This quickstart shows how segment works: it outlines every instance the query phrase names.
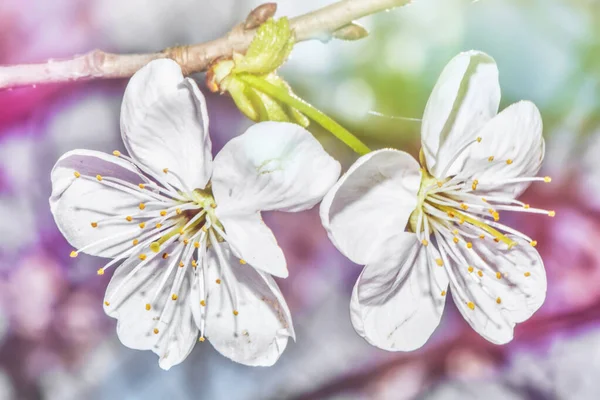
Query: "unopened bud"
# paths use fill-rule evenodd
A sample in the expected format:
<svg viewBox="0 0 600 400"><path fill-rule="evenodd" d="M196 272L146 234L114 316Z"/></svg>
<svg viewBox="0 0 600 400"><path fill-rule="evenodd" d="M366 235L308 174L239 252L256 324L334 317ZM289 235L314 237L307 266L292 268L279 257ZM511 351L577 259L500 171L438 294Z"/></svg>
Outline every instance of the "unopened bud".
<svg viewBox="0 0 600 400"><path fill-rule="evenodd" d="M274 16L276 12L277 8L277 3L266 3L257 7L250 12L244 24L244 30L249 30L257 28L264 23L270 18Z"/></svg>
<svg viewBox="0 0 600 400"><path fill-rule="evenodd" d="M368 36L369 33L367 29L357 23L353 22L348 24L333 32L332 35L334 38L348 41L352 41L359 40Z"/></svg>

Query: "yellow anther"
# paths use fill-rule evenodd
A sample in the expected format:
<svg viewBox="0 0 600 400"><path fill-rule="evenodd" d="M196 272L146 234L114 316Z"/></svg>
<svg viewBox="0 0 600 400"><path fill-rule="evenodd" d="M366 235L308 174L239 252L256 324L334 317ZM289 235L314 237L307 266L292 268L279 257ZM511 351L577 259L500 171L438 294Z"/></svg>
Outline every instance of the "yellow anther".
<svg viewBox="0 0 600 400"><path fill-rule="evenodd" d="M152 242L149 247L150 247L151 251L155 252L153 253L158 253L160 250L161 246L159 242Z"/></svg>
<svg viewBox="0 0 600 400"><path fill-rule="evenodd" d="M425 239L424 239L420 242L425 246L426 246L430 243Z"/></svg>
<svg viewBox="0 0 600 400"><path fill-rule="evenodd" d="M200 243L196 241L195 243L194 241L194 246L195 248L199 248L200 247Z"/></svg>
<svg viewBox="0 0 600 400"><path fill-rule="evenodd" d="M441 181L437 181L437 185L440 189L443 185L443 182Z"/></svg>
<svg viewBox="0 0 600 400"><path fill-rule="evenodd" d="M511 159L507 159L506 162L507 165L511 165L513 162L513 160Z"/></svg>
<svg viewBox="0 0 600 400"><path fill-rule="evenodd" d="M497 304L501 304L502 301L500 297L499 296L496 300L496 302Z"/></svg>
<svg viewBox="0 0 600 400"><path fill-rule="evenodd" d="M494 242L499 243L500 241L500 239L498 238L494 238Z"/></svg>
<svg viewBox="0 0 600 400"><path fill-rule="evenodd" d="M193 267L197 267L197 263L195 259L194 261L193 258L191 263Z"/></svg>
<svg viewBox="0 0 600 400"><path fill-rule="evenodd" d="M441 296L445 296L446 295L446 291L444 290L441 291Z"/></svg>
<svg viewBox="0 0 600 400"><path fill-rule="evenodd" d="M164 168L163 171L165 174L169 172L169 169L168 168Z"/></svg>
<svg viewBox="0 0 600 400"><path fill-rule="evenodd" d="M159 332L160 331L156 328L153 329L154 334L158 334Z"/></svg>
<svg viewBox="0 0 600 400"><path fill-rule="evenodd" d="M476 309L475 308L475 304L472 302L468 302L467 304L468 308L470 308L472 310Z"/></svg>
<svg viewBox="0 0 600 400"><path fill-rule="evenodd" d="M138 257L139 259L143 261L147 258L146 254L140 254Z"/></svg>
<svg viewBox="0 0 600 400"><path fill-rule="evenodd" d="M102 181L103 177L101 175L97 175L96 178L98 181Z"/></svg>
<svg viewBox="0 0 600 400"><path fill-rule="evenodd" d="M113 150L113 155L117 157L120 157L121 156L121 152L117 150L115 150L114 152Z"/></svg>
<svg viewBox="0 0 600 400"><path fill-rule="evenodd" d="M185 265L183 261L180 261L179 266L180 267L184 267Z"/></svg>
<svg viewBox="0 0 600 400"><path fill-rule="evenodd" d="M97 275L104 275L104 268L101 268L97 270Z"/></svg>
<svg viewBox="0 0 600 400"><path fill-rule="evenodd" d="M490 156L488 159L489 162L492 162L494 160L494 156Z"/></svg>
<svg viewBox="0 0 600 400"><path fill-rule="evenodd" d="M544 178L544 182L549 183L553 180L552 179L550 176L545 176Z"/></svg>
<svg viewBox="0 0 600 400"><path fill-rule="evenodd" d="M176 294L172 294L171 298L174 302L175 301L178 299L178 295Z"/></svg>
<svg viewBox="0 0 600 400"><path fill-rule="evenodd" d="M206 301L205 300L201 300L200 302L201 306L204 306L202 307L206 306Z"/></svg>
<svg viewBox="0 0 600 400"><path fill-rule="evenodd" d="M243 259L241 259L239 260L240 264L244 265L248 263Z"/></svg>
<svg viewBox="0 0 600 400"><path fill-rule="evenodd" d="M106 306L110 306L110 303L107 301L105 301L104 304Z"/></svg>
<svg viewBox="0 0 600 400"><path fill-rule="evenodd" d="M160 229L162 226L162 224L160 223L158 223L154 226L158 229Z"/></svg>
<svg viewBox="0 0 600 400"><path fill-rule="evenodd" d="M483 272L480 270L479 269L477 273L479 277L483 277Z"/></svg>
<svg viewBox="0 0 600 400"><path fill-rule="evenodd" d="M474 180L472 183L472 190L476 190L479 183L478 180Z"/></svg>
<svg viewBox="0 0 600 400"><path fill-rule="evenodd" d="M165 216L167 215L167 211L163 210L160 212L160 215L164 217Z"/></svg>
<svg viewBox="0 0 600 400"><path fill-rule="evenodd" d="M134 239L132 242L133 246L134 246L138 245L139 241L138 239Z"/></svg>
<svg viewBox="0 0 600 400"><path fill-rule="evenodd" d="M468 211L468 207L469 208L466 204L462 203L460 204L460 208L466 211L467 209Z"/></svg>
<svg viewBox="0 0 600 400"><path fill-rule="evenodd" d="M144 210L146 207L147 206L143 203L141 203L140 202L139 207L140 210Z"/></svg>
<svg viewBox="0 0 600 400"><path fill-rule="evenodd" d="M179 208L175 208L177 209L175 210L177 215L180 215L182 212L183 211Z"/></svg>
<svg viewBox="0 0 600 400"><path fill-rule="evenodd" d="M151 311L151 304L147 303L145 306L145 309L149 311L150 309Z"/></svg>
<svg viewBox="0 0 600 400"><path fill-rule="evenodd" d="M530 207L530 205L528 204L524 204L523 207L525 209L529 209Z"/></svg>
<svg viewBox="0 0 600 400"><path fill-rule="evenodd" d="M471 242L467 242L466 247L470 249L474 246L472 244Z"/></svg>
<svg viewBox="0 0 600 400"><path fill-rule="evenodd" d="M443 266L443 260L440 258L438 258L435 260L437 265L439 266Z"/></svg>
<svg viewBox="0 0 600 400"><path fill-rule="evenodd" d="M474 269L472 266L468 266L468 272L471 273L475 270Z"/></svg>
<svg viewBox="0 0 600 400"><path fill-rule="evenodd" d="M145 184L141 183L137 185L139 186L138 187L141 189L145 189Z"/></svg>
<svg viewBox="0 0 600 400"><path fill-rule="evenodd" d="M162 258L165 259L167 259L169 256L169 254L165 252L165 253L162 254Z"/></svg>
<svg viewBox="0 0 600 400"><path fill-rule="evenodd" d="M142 229L144 229L146 224L143 222L139 224L139 227Z"/></svg>
<svg viewBox="0 0 600 400"><path fill-rule="evenodd" d="M502 274L500 272L496 272L496 277L497 279L501 279L502 278Z"/></svg>
<svg viewBox="0 0 600 400"><path fill-rule="evenodd" d="M182 235L186 232L185 231L182 227L179 231L179 234Z"/></svg>
<svg viewBox="0 0 600 400"><path fill-rule="evenodd" d="M500 214L497 212L495 212L492 214L494 221L499 221L500 219Z"/></svg>
<svg viewBox="0 0 600 400"><path fill-rule="evenodd" d="M447 211L447 214L450 218L454 218L455 216L454 212L452 211Z"/></svg>
<svg viewBox="0 0 600 400"><path fill-rule="evenodd" d="M553 217L555 217L556 214L554 210L548 212L548 216Z"/></svg>
<svg viewBox="0 0 600 400"><path fill-rule="evenodd" d="M130 216L127 216L126 219L129 223L130 222L134 219Z"/></svg>
<svg viewBox="0 0 600 400"><path fill-rule="evenodd" d="M481 142L482 141L482 137L477 137L476 141L477 139L477 142Z"/></svg>
<svg viewBox="0 0 600 400"><path fill-rule="evenodd" d="M233 315L236 316L240 313L236 310L233 310Z"/></svg>
<svg viewBox="0 0 600 400"><path fill-rule="evenodd" d="M187 238L183 240L184 245L188 245L189 243L189 238L188 240Z"/></svg>
<svg viewBox="0 0 600 400"><path fill-rule="evenodd" d="M207 232L208 229L206 225L203 225L201 229L202 229L203 232Z"/></svg>
<svg viewBox="0 0 600 400"><path fill-rule="evenodd" d="M530 243L530 244L532 247L536 247L537 246L537 242L536 240L532 240Z"/></svg>
<svg viewBox="0 0 600 400"><path fill-rule="evenodd" d="M96 222L91 222L91 226L94 228L96 228L98 225L98 223Z"/></svg>
<svg viewBox="0 0 600 400"><path fill-rule="evenodd" d="M221 284L221 280L220 279L216 279L216 281L214 281L218 284Z"/></svg>
<svg viewBox="0 0 600 400"><path fill-rule="evenodd" d="M458 235L459 231L456 229L455 229L451 232L455 235Z"/></svg>
<svg viewBox="0 0 600 400"><path fill-rule="evenodd" d="M455 238L454 236L453 241L455 244L458 244L459 240L456 236Z"/></svg>
<svg viewBox="0 0 600 400"><path fill-rule="evenodd" d="M530 272L526 272L525 271L524 276L527 277L531 276L531 273Z"/></svg>
<svg viewBox="0 0 600 400"><path fill-rule="evenodd" d="M218 206L214 203L212 203L211 202L210 207L214 209L215 208Z"/></svg>
<svg viewBox="0 0 600 400"><path fill-rule="evenodd" d="M204 342L205 340L205 336L204 338L203 336L199 338L199 342Z"/></svg>
<svg viewBox="0 0 600 400"><path fill-rule="evenodd" d="M463 217L462 216L459 220L459 224L461 225L465 223L465 218Z"/></svg>
<svg viewBox="0 0 600 400"><path fill-rule="evenodd" d="M487 199L483 197L482 196L481 200L486 203L488 203Z"/></svg>
<svg viewBox="0 0 600 400"><path fill-rule="evenodd" d="M479 238L483 240L484 238L485 240L485 236L486 235L483 234L479 235Z"/></svg>
<svg viewBox="0 0 600 400"><path fill-rule="evenodd" d="M81 177L81 174L79 172L75 171L74 174L75 177L77 178Z"/></svg>
<svg viewBox="0 0 600 400"><path fill-rule="evenodd" d="M71 251L70 256L72 258L76 258L78 256L78 252L76 251Z"/></svg>

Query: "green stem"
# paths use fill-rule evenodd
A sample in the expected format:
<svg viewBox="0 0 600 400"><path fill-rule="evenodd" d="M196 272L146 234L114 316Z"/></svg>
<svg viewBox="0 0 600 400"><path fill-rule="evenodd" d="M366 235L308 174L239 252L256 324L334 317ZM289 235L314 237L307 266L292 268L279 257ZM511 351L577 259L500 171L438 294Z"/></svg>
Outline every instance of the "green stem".
<svg viewBox="0 0 600 400"><path fill-rule="evenodd" d="M355 136L335 121L319 110L307 102L268 82L255 76L247 74L238 74L238 78L254 88L298 110L330 132L354 151L360 155L365 155L371 151L366 145Z"/></svg>

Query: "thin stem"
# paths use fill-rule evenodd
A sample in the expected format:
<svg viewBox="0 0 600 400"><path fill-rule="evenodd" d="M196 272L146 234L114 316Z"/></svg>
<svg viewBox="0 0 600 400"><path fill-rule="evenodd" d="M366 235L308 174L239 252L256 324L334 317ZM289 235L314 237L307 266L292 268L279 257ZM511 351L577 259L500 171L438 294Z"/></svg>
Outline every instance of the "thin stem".
<svg viewBox="0 0 600 400"><path fill-rule="evenodd" d="M366 145L355 136L335 121L313 106L305 101L289 93L284 89L271 84L260 78L247 74L241 74L236 77L252 87L298 110L330 132L354 151L360 155L365 155L371 151Z"/></svg>

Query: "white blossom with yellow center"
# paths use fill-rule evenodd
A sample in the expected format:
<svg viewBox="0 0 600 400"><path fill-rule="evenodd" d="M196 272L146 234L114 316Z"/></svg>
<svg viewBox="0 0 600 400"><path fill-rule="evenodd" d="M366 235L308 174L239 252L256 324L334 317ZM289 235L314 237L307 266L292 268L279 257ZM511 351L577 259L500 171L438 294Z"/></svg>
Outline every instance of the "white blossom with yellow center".
<svg viewBox="0 0 600 400"><path fill-rule="evenodd" d="M472 51L458 55L444 69L427 104L422 123L421 165L407 153L391 149L375 151L360 158L328 193L321 206L321 217L330 237L339 250L356 263L366 265L355 286L351 302L352 321L357 332L373 345L389 350L406 351L422 347L440 322L448 289L458 309L471 327L489 341L500 344L511 341L515 324L529 318L544 302L547 284L543 263L535 247L538 242L499 221L504 211L539 213L554 217L554 211L533 208L516 199L532 181L550 182L550 177L537 177L544 154L541 117L534 104L524 101L514 104L497 114L500 98L497 66L487 54Z"/></svg>
<svg viewBox="0 0 600 400"><path fill-rule="evenodd" d="M286 277L288 273L284 256L271 231L260 218L263 210L298 211L313 207L340 176L340 164L328 155L309 132L294 124L268 122L254 125L243 134L227 143L213 161L205 100L194 81L183 77L180 67L169 59L150 63L134 75L125 92L121 117L122 137L129 156L116 151L111 155L87 150L74 150L61 157L52 171L53 190L50 203L58 228L75 248L70 256L86 253L114 259L98 270L99 276L119 263L107 289L104 305L107 315L118 319L117 334L127 347L154 351L160 358L160 367L167 369L185 359L197 341L208 339L219 352L237 362L249 365L271 365L277 360L294 334L289 310L272 276Z"/></svg>

